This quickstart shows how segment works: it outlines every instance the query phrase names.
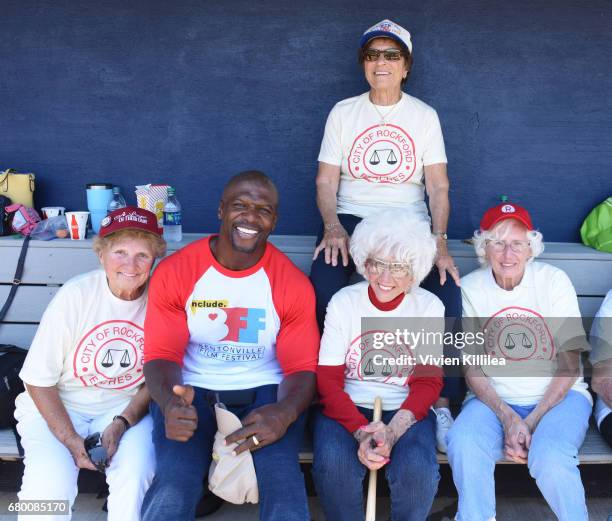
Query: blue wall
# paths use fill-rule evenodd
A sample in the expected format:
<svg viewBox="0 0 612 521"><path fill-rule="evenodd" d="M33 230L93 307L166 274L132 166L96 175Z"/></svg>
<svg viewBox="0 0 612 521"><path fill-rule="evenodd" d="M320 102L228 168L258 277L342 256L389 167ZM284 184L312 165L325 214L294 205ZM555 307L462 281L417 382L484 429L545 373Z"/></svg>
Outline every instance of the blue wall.
<svg viewBox="0 0 612 521"><path fill-rule="evenodd" d="M314 199L316 161L326 115L336 101L365 91L367 87L356 61L357 42L363 29L387 16L410 28L414 38L415 66L406 90L438 109L446 141L452 190L451 237L464 238L476 227L482 212L502 192L528 207L547 240L578 241L578 228L587 211L612 192L612 5L608 0L550 1L433 0L425 1L386 0L384 10L369 0L307 0L303 2L235 0L226 2L150 0L146 1L2 0L0 7L0 165L37 173L37 205L60 204L76 209L85 207L84 183L103 180L119 184L134 202L133 185L148 182L169 182L177 186L187 231L216 230L216 207L221 187L229 176L243 169L259 168L273 176L281 191L281 219L276 233L315 234L319 221Z"/></svg>

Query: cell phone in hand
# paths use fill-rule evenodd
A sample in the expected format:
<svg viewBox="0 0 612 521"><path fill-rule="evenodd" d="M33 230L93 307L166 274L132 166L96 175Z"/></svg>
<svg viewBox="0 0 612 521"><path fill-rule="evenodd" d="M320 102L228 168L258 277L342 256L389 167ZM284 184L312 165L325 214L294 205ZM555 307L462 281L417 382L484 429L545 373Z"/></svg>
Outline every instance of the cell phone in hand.
<svg viewBox="0 0 612 521"><path fill-rule="evenodd" d="M84 441L85 448L92 462L99 472L104 473L109 463L108 458L108 454L105 448L102 446L100 433L96 432L87 437Z"/></svg>

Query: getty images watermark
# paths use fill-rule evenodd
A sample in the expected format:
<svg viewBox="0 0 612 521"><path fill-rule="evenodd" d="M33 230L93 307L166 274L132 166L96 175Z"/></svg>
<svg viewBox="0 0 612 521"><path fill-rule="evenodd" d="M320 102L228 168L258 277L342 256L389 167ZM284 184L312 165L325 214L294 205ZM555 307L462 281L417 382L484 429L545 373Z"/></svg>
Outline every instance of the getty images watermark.
<svg viewBox="0 0 612 521"><path fill-rule="evenodd" d="M354 372L355 377L362 379L370 378L385 381L396 379L404 380L412 374L417 366L421 366L419 375L426 375L428 370L433 375L438 375L442 367L447 376L463 376L466 367L477 366L488 376L522 377L529 376L551 376L559 373L561 367L574 372L579 364L574 364L573 360L588 360L598 350L598 359L612 357L612 346L608 343L589 354L591 348L585 334L585 325L580 317L566 317L546 318L528 310L506 310L502 313L489 317L449 319L437 318L390 318L370 317L362 319L361 335L352 342L347 357L348 370ZM587 362L584 372L586 376L590 369Z"/></svg>

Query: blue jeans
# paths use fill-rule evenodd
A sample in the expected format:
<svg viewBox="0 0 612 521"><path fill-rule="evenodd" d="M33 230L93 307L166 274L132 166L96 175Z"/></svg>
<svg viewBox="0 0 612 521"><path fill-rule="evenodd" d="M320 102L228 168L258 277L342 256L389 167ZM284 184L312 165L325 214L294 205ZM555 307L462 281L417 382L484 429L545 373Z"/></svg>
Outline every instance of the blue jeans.
<svg viewBox="0 0 612 521"><path fill-rule="evenodd" d="M544 415L533 433L528 456L528 468L548 504L561 521L586 521L588 517L584 489L578 467L577 453L584 440L591 411L589 401L577 391L570 390L564 399ZM457 521L486 521L495 516L495 494L494 471L496 461L503 458L504 433L501 423L492 410L476 397L466 403L447 436L449 461L459 497ZM527 407L510 405L523 419L536 407Z"/></svg>
<svg viewBox="0 0 612 521"><path fill-rule="evenodd" d="M348 266L343 266L340 258L336 267L325 263L324 252L321 252L311 266L310 279L315 291L317 320L322 335L327 306L332 296L338 291L349 284L351 278L357 269L350 257ZM456 319L460 318L462 306L460 289L448 274L446 283L441 287L438 269L435 266L421 284L422 288L436 295L443 303L445 307L445 317ZM444 378L444 387L440 395L457 400L461 400L466 392L462 376L450 376ZM350 236L353 232L355 227L362 219L356 216L348 214L338 214L339 221ZM323 238L323 227L321 227L316 242L317 246Z"/></svg>
<svg viewBox="0 0 612 521"><path fill-rule="evenodd" d="M313 423L314 437L313 441L314 453L312 472L317 492L327 520L332 521L356 521L364 518L363 482L368 470L359 460L357 454L358 444L353 435L335 420L328 418L318 409ZM427 417L413 425L397 442L392 449L390 461L384 468L391 495L391 520L396 521L425 521L430 510L437 490L439 478L439 467L436 457L435 415L430 411ZM390 421L396 411L384 411L382 420L386 423ZM371 409L358 408L371 422L373 414Z"/></svg>
<svg viewBox="0 0 612 521"><path fill-rule="evenodd" d="M166 439L163 413L154 401L151 405L151 413L154 421L153 438L157 460L156 476L144 499L142 510L142 521L189 521L195 519L195 509L203 491L203 481L209 470L214 436L217 429L214 414L209 403L210 390L195 388L194 406L198 414L198 427L191 439L184 443ZM252 453L257 477L259 492L260 520L271 521L310 521L305 485L299 464L299 449L304 435L305 414L302 414L290 427L281 439ZM266 385L254 389L256 398L252 404L240 408L230 407L233 412L242 418L255 408L277 401L277 385Z"/></svg>

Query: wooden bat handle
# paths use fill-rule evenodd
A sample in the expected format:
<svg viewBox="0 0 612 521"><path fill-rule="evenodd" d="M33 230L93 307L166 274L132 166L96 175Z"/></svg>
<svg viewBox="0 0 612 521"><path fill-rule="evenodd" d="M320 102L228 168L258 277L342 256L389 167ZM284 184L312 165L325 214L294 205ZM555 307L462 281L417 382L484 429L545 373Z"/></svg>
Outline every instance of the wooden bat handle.
<svg viewBox="0 0 612 521"><path fill-rule="evenodd" d="M370 470L367 496L365 521L375 521L376 515L377 470ZM380 397L376 397L374 403L373 421L380 421L382 417L382 400Z"/></svg>

